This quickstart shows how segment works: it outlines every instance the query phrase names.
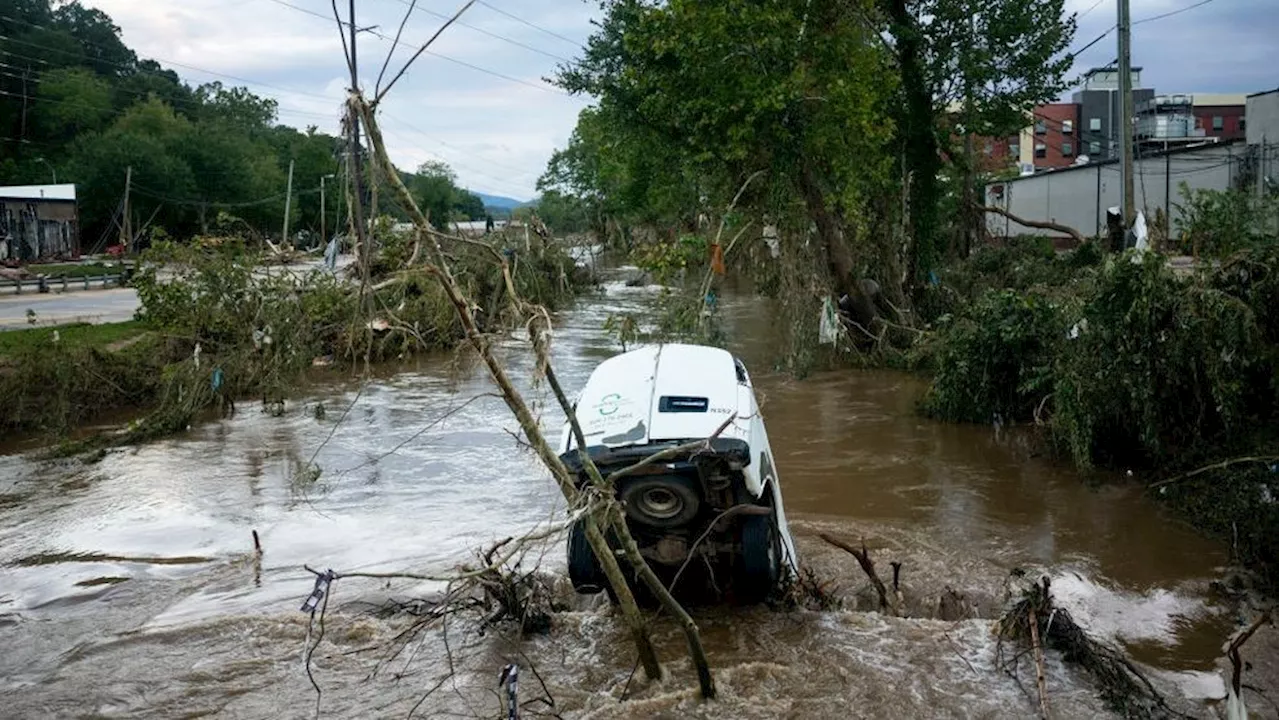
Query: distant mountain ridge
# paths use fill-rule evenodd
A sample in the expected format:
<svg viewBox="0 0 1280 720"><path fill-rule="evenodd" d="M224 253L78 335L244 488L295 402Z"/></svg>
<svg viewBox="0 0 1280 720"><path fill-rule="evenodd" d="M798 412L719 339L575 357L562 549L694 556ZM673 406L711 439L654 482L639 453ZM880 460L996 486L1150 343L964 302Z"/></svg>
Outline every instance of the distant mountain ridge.
<svg viewBox="0 0 1280 720"><path fill-rule="evenodd" d="M484 193L472 191L473 194L479 197L487 208L493 208L507 210L511 210L524 205L529 204L530 201L524 201L504 196L491 195Z"/></svg>

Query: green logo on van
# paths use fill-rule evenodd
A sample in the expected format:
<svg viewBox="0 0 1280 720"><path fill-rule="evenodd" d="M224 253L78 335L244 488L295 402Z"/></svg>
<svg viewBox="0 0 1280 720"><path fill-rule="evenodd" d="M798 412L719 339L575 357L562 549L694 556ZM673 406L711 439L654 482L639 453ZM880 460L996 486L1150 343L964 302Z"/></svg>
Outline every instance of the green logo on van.
<svg viewBox="0 0 1280 720"><path fill-rule="evenodd" d="M617 393L613 393L605 396L601 400L599 406L599 414L602 416L608 416L614 414L618 409L621 399L621 395Z"/></svg>

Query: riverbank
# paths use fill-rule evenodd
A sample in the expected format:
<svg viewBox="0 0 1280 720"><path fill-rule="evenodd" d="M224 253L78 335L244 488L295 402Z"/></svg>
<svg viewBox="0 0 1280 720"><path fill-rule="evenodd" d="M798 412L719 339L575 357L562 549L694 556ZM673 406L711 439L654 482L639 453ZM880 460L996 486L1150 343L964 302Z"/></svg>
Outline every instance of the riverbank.
<svg viewBox="0 0 1280 720"><path fill-rule="evenodd" d="M942 272L940 285L925 292L930 333L911 351L933 380L921 406L924 413L947 421L1035 427L1048 450L1086 473L1098 467L1124 474L1193 525L1229 546L1234 561L1259 575L1258 591L1274 596L1277 574L1277 407L1277 249L1273 242L1206 260L1190 272L1176 270L1157 252L1105 256L1083 249L1065 256L1052 256L1035 240L1018 246L981 250L968 261Z"/></svg>
<svg viewBox="0 0 1280 720"><path fill-rule="evenodd" d="M406 267L411 248L406 237L387 235L366 284L361 277L343 277L323 269L276 271L261 266L259 257L235 242L159 247L147 255L132 282L140 305L133 322L22 330L0 334L0 430L8 439L36 434L56 440L101 415L125 409L137 410L141 417L119 431L80 440L63 449L70 452L150 439L185 428L204 412L220 416L234 411L235 403L251 397L276 412L313 367L351 368L407 358L453 346L462 337L452 306L433 277L420 268ZM562 248L541 240L536 247L508 247L501 236L492 239L507 256L516 290L525 298L552 309L563 306L590 280ZM504 330L507 298L500 268L489 250L466 244L453 250L455 271L478 309L485 332Z"/></svg>

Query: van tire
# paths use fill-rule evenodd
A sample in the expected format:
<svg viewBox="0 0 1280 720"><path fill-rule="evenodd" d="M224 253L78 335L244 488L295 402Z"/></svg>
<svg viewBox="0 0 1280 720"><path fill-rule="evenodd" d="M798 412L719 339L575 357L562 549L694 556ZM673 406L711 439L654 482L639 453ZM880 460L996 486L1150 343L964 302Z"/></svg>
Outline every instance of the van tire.
<svg viewBox="0 0 1280 720"><path fill-rule="evenodd" d="M766 601L778 584L781 553L774 517L771 512L769 515L749 515L744 517L740 526L741 550L735 570L735 599L742 604L754 604Z"/></svg>
<svg viewBox="0 0 1280 720"><path fill-rule="evenodd" d="M694 479L682 476L666 475L654 475L631 479L619 488L618 496L631 520L649 527L668 529L686 526L697 516L701 508L701 492Z"/></svg>
<svg viewBox="0 0 1280 720"><path fill-rule="evenodd" d="M568 567L570 579L575 591L581 594L596 594L609 587L607 579L585 534L584 522L580 520L571 525L568 540Z"/></svg>

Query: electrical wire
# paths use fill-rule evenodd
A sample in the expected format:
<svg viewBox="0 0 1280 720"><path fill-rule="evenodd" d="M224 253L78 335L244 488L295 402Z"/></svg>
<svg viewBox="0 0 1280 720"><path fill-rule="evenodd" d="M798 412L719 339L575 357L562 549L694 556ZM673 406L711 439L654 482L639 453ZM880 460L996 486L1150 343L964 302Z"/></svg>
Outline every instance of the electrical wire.
<svg viewBox="0 0 1280 720"><path fill-rule="evenodd" d="M1185 7L1134 21L1130 24L1133 26L1174 16L1204 6L1214 0L1201 0L1201 1Z"/></svg>
<svg viewBox="0 0 1280 720"><path fill-rule="evenodd" d="M430 50L425 50L423 54L427 54L454 64L461 66L511 82L550 93L568 96L568 93L552 86L530 82L489 69ZM329 24L333 21L333 17L291 3L286 0L267 0L273 3L322 20ZM391 37L372 29L361 29L365 32L384 41L391 43L395 46L400 45L417 50L417 46L403 41L397 42Z"/></svg>
<svg viewBox="0 0 1280 720"><path fill-rule="evenodd" d="M1076 16L1077 23L1094 10L1102 4L1105 0L1098 0L1086 10Z"/></svg>
<svg viewBox="0 0 1280 720"><path fill-rule="evenodd" d="M538 25L499 8L483 0L479 0L477 4L481 5L494 12L558 39L573 45L578 48L585 50L581 43L577 41Z"/></svg>
<svg viewBox="0 0 1280 720"><path fill-rule="evenodd" d="M226 208L242 208L263 205L278 201L290 195L290 193L282 193L253 201L235 202L229 202L211 201L199 199L185 199L173 198L135 183L130 186L130 192L152 199L177 205L198 207L200 206ZM303 196L320 193L320 189L317 187L312 189L296 190L291 195L298 196Z"/></svg>
<svg viewBox="0 0 1280 720"><path fill-rule="evenodd" d="M572 61L564 57L521 42L511 38L491 32L483 28L465 22L457 19L454 24L518 47L557 60L568 63ZM395 0L403 5L419 12L447 21L451 16L414 4L409 0Z"/></svg>

